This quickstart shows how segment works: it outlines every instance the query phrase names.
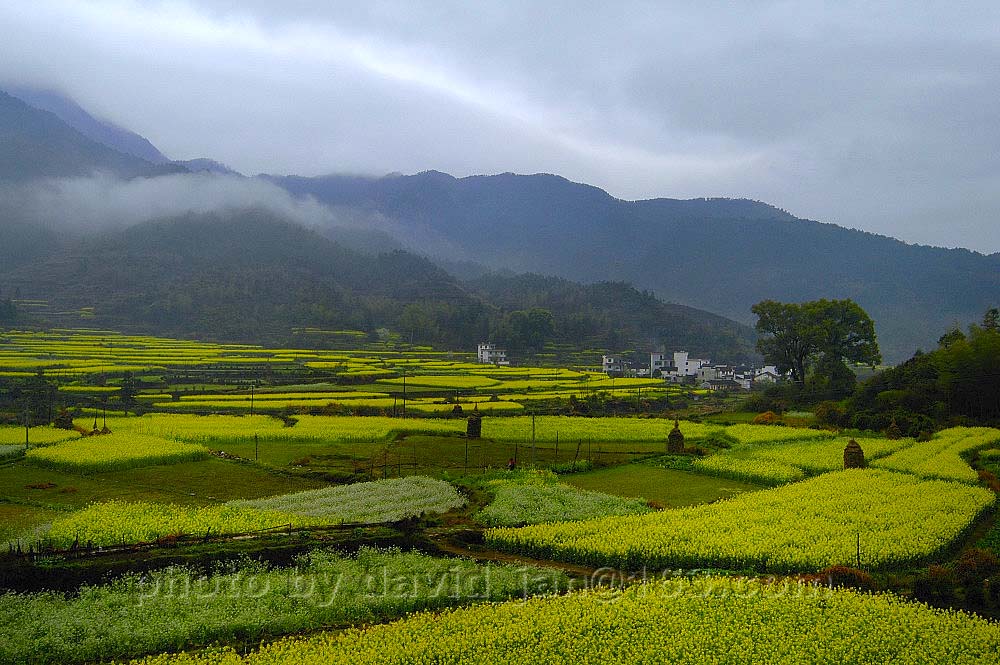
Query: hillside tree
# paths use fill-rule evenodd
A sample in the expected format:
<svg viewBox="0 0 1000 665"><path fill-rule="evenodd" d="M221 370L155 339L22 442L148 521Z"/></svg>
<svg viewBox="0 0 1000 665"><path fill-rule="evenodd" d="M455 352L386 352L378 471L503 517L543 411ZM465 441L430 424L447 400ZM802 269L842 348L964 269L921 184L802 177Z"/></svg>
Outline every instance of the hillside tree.
<svg viewBox="0 0 1000 665"><path fill-rule="evenodd" d="M795 384L804 385L809 370L822 358L824 368L847 362L876 365L881 359L872 319L858 304L849 299L839 300L821 300L800 303L783 303L772 300L765 300L753 306L752 311L759 317L755 327L759 335L757 348L767 361L776 365L781 373L790 371Z"/></svg>

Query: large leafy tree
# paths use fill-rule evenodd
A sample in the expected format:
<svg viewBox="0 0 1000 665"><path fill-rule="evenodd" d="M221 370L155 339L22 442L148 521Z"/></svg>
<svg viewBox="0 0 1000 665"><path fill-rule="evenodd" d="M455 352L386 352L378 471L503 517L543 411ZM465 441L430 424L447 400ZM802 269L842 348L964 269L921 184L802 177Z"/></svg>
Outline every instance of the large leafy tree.
<svg viewBox="0 0 1000 665"><path fill-rule="evenodd" d="M881 361L872 318L853 300L820 300L801 303L783 303L767 299L751 308L758 317L756 328L760 335L756 347L767 361L776 365L781 372L790 371L795 382L804 385L808 370L822 357L825 366L846 361L874 365Z"/></svg>

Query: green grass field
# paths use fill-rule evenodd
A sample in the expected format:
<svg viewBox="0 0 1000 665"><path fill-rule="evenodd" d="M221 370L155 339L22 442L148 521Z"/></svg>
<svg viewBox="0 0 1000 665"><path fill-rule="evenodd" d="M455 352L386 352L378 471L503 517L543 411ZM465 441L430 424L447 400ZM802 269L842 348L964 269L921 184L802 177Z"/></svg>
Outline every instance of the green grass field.
<svg viewBox="0 0 1000 665"><path fill-rule="evenodd" d="M322 487L326 483L298 476L278 474L250 465L212 458L206 460L84 475L60 470L41 468L22 462L0 466L0 523L5 540L16 536L31 528L50 522L53 517L66 511L80 509L93 502L114 500L171 503L182 505L207 505L237 499L252 499Z"/></svg>
<svg viewBox="0 0 1000 665"><path fill-rule="evenodd" d="M707 503L763 488L749 483L708 476L687 471L661 468L643 464L628 464L594 471L563 476L561 481L579 488L627 497L641 497L664 507L680 507Z"/></svg>

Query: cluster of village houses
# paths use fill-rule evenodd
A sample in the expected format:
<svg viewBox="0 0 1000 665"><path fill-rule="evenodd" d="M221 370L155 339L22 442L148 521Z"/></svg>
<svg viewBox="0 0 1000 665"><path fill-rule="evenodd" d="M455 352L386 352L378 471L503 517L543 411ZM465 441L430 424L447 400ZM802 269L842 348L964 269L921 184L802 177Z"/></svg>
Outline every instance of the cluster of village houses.
<svg viewBox="0 0 1000 665"><path fill-rule="evenodd" d="M628 362L620 355L603 355L602 360L602 371L610 376L663 378L667 383L686 384L716 390L749 390L756 386L773 383L783 378L776 366L766 365L759 367L740 365L714 364L708 359L692 358L688 351L676 351L670 356L665 352L650 352L648 366L636 366ZM506 350L492 343L480 343L478 347L478 363L506 366L511 365Z"/></svg>

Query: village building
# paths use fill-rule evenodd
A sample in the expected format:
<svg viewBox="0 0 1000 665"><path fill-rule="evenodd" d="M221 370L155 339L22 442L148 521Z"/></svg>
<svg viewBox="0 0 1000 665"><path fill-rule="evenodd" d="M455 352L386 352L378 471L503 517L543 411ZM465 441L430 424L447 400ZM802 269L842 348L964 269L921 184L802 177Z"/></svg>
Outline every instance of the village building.
<svg viewBox="0 0 1000 665"><path fill-rule="evenodd" d="M610 355L606 354L602 356L602 370L605 374L612 375L616 375L620 376L624 373L625 367L624 358L620 355Z"/></svg>
<svg viewBox="0 0 1000 665"><path fill-rule="evenodd" d="M498 348L496 344L492 343L481 343L478 345L477 358L479 363L504 366L510 365L508 358L506 349Z"/></svg>

